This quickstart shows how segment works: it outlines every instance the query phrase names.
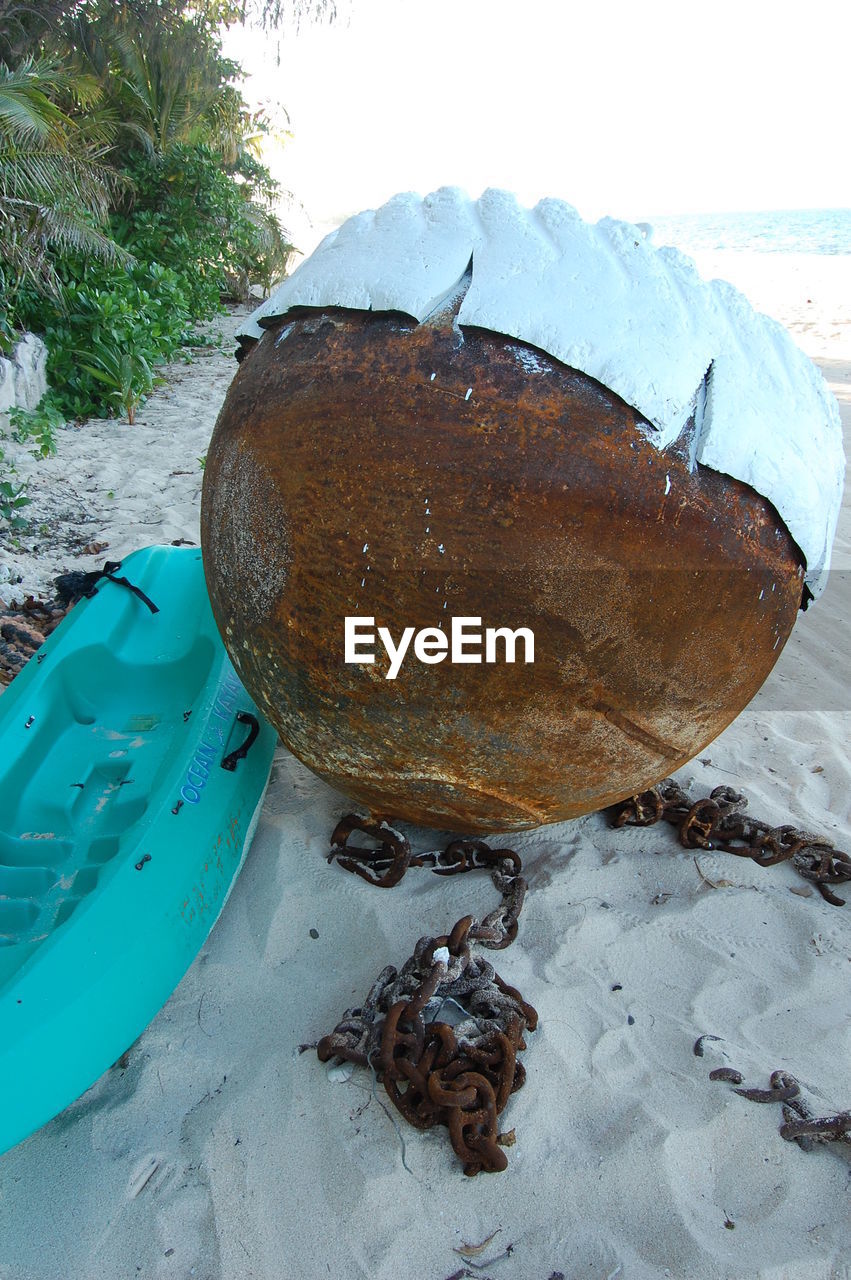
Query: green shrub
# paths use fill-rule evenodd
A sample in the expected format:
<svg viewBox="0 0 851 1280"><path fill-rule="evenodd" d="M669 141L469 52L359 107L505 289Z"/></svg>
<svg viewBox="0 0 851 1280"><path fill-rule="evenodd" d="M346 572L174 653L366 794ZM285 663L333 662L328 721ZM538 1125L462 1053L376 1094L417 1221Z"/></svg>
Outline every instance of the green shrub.
<svg viewBox="0 0 851 1280"><path fill-rule="evenodd" d="M220 157L205 145L176 145L164 155L132 154L125 164L133 196L126 197L124 211L112 214L111 230L117 244L134 256L129 264L109 263L68 251L55 265L58 292L54 298L24 284L15 296L13 322L19 329L28 328L43 337L48 349L48 377L54 405L65 419L126 413L132 423L136 408L154 386L154 367L197 340L192 334L192 324L219 311L221 294L230 291L235 279L246 290L248 282L281 273L290 250L269 210L249 197L255 182L265 182L260 191L267 196L275 189L262 165L244 182L223 170Z"/></svg>
<svg viewBox="0 0 851 1280"><path fill-rule="evenodd" d="M209 317L219 309L220 296L231 292L234 279L246 290L250 282L267 281L284 272L291 249L268 205L277 189L266 169L248 157L242 162L247 174L226 173L221 157L208 146L180 144L159 155L135 153L124 168L132 183L132 203L126 213L113 216L112 228L116 241L142 261L157 261L177 272L194 317Z"/></svg>
<svg viewBox="0 0 851 1280"><path fill-rule="evenodd" d="M126 268L71 257L60 265L60 305L34 292L22 292L17 301L17 322L42 336L48 348L48 376L52 399L64 418L103 417L138 404L152 386L151 367L172 357L181 346L191 341L192 312L177 273L155 262L136 262ZM128 387L126 370L133 371Z"/></svg>
<svg viewBox="0 0 851 1280"><path fill-rule="evenodd" d="M35 447L32 451L34 457L45 458L56 452L56 432L64 424L65 418L52 392L48 391L35 409L29 411L16 406L9 410L9 417L13 439L20 443L32 442Z"/></svg>
<svg viewBox="0 0 851 1280"><path fill-rule="evenodd" d="M35 457L44 458L56 451L56 432L65 420L49 392L33 411L14 406L8 412L12 438L19 443L31 442L34 446L32 452ZM27 522L19 513L31 501L26 493L27 484L18 480L15 467L0 447L0 528L15 530L26 528Z"/></svg>
<svg viewBox="0 0 851 1280"><path fill-rule="evenodd" d="M136 410L153 388L155 379L150 366L141 354L104 347L91 353L79 352L81 368L102 384L107 404L123 410L127 416L128 423L132 425L135 421Z"/></svg>
<svg viewBox="0 0 851 1280"><path fill-rule="evenodd" d="M4 527L15 530L24 528L27 522L18 513L21 508L29 503L30 499L26 495L26 483L18 484L14 466L5 459L2 449L0 451L0 528Z"/></svg>

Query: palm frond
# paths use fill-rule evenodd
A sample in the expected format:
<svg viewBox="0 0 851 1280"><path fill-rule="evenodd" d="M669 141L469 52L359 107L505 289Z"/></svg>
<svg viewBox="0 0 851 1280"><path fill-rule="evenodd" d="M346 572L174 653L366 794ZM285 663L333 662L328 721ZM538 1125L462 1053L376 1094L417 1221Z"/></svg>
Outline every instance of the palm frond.
<svg viewBox="0 0 851 1280"><path fill-rule="evenodd" d="M13 70L0 62L0 136L17 142L45 141L61 132L70 122L46 91L52 84L47 64L28 61Z"/></svg>
<svg viewBox="0 0 851 1280"><path fill-rule="evenodd" d="M74 157L66 153L35 149L28 151L0 151L0 203L16 198L60 205L72 202L100 223L105 221L111 205L111 199L120 179L109 167L100 163L97 157Z"/></svg>
<svg viewBox="0 0 851 1280"><path fill-rule="evenodd" d="M56 248L90 255L106 262L132 262L132 255L120 247L110 238L88 222L73 208L53 208L41 209L41 231L49 243Z"/></svg>
<svg viewBox="0 0 851 1280"><path fill-rule="evenodd" d="M59 283L52 255L70 251L92 255L109 262L128 260L126 255L103 230L116 194L124 182L108 160L116 123L108 107L100 109L101 88L91 76L77 75L45 59L27 59L13 70L0 62L0 252L7 280L12 276L11 294L24 282L58 297ZM83 116L73 114L74 104L87 103L87 113Z"/></svg>

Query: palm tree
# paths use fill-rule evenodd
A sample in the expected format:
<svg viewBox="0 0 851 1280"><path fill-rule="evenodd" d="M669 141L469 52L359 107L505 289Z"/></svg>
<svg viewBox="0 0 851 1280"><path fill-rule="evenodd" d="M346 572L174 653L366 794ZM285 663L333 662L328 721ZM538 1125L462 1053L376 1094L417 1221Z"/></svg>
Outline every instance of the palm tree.
<svg viewBox="0 0 851 1280"><path fill-rule="evenodd" d="M132 207L133 195L118 144L162 158L181 145L212 147L241 188L247 221L255 230L258 262L264 276L283 272L290 247L270 207L274 194L259 176L266 170L251 157L258 126L233 83L240 69L222 56L216 32L221 21L235 21L241 0L197 0L190 11L176 0L7 0L0 0L0 57L5 50L9 60L0 62L0 327L24 284L60 299L57 265L70 250L111 262L133 260L109 235L108 217L120 207ZM321 11L326 0L290 0L292 6ZM28 40L52 53L21 57Z"/></svg>
<svg viewBox="0 0 851 1280"><path fill-rule="evenodd" d="M28 55L39 48L41 40L52 30L56 31L72 12L76 11L85 0L0 0L0 59L11 67L15 67Z"/></svg>
<svg viewBox="0 0 851 1280"><path fill-rule="evenodd" d="M106 161L111 131L110 121L95 109L99 92L91 77L78 77L50 60L25 59L15 70L0 61L0 286L8 308L21 285L26 284L55 295L58 291L53 255L56 251L79 250L111 262L125 256L104 229L119 177ZM89 114L73 118L58 103L75 102Z"/></svg>
<svg viewBox="0 0 851 1280"><path fill-rule="evenodd" d="M82 11L72 20L74 59L82 74L96 78L122 132L151 153L163 154L176 144L210 140L210 130L217 117L231 114L230 98L236 93L227 82L239 73L239 68L221 56L215 36L202 14L187 17L145 0L130 0L119 7L106 4Z"/></svg>
<svg viewBox="0 0 851 1280"><path fill-rule="evenodd" d="M120 7L103 0L78 14L73 23L75 56L81 72L97 79L117 123L117 131L133 149L144 152L152 166L145 182L137 177L138 189L129 188L119 212L131 216L135 207L159 203L163 174L175 193L192 181L184 170L189 158L186 148L212 155L220 170L232 178L240 196L238 223L251 246L248 260L229 282L238 295L248 291L247 272L266 283L284 273L292 248L272 208L279 191L260 159L262 136L269 130L261 113L251 113L234 81L241 73L238 66L222 56L215 25L220 15L211 13L211 0L190 15L170 12L153 0L122 0ZM220 232L224 246L232 229L222 225ZM194 215L202 220L203 199ZM214 223L217 215L208 209L208 220Z"/></svg>

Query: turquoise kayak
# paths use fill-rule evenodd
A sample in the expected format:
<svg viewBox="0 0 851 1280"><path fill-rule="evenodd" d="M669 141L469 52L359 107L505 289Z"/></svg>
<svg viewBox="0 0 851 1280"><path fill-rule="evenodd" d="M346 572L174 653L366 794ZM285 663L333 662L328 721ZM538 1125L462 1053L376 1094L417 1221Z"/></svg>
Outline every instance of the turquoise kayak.
<svg viewBox="0 0 851 1280"><path fill-rule="evenodd" d="M131 1045L169 997L203 944L227 900L254 833L277 739L239 682L218 634L207 596L201 554L197 548L151 547L132 554L97 583L94 596L77 604L0 698L0 1093L0 1152L9 1149L76 1099Z"/></svg>

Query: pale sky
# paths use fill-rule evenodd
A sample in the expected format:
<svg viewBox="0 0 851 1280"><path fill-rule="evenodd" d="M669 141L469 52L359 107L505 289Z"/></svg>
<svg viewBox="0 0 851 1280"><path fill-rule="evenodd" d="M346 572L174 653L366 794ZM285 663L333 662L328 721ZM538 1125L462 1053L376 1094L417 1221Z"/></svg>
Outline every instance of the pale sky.
<svg viewBox="0 0 851 1280"><path fill-rule="evenodd" d="M253 74L245 95L282 104L289 113L294 137L274 167L284 184L295 192L308 216L286 213L299 247L309 251L320 234L349 213L380 204L399 190L427 192L443 184L459 185L476 197L488 185L507 187L528 204L547 194L564 198L590 219L607 214L636 220L664 213L851 205L851 120L848 61L851 44L851 4L846 0L645 0L641 3L618 0L513 0L342 0L336 24L306 24L280 39L280 67L274 64L274 41L255 32L231 31L225 49Z"/></svg>

